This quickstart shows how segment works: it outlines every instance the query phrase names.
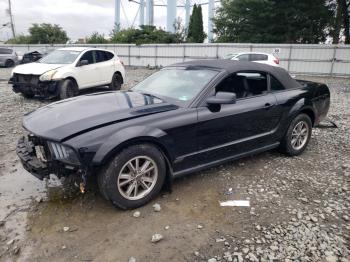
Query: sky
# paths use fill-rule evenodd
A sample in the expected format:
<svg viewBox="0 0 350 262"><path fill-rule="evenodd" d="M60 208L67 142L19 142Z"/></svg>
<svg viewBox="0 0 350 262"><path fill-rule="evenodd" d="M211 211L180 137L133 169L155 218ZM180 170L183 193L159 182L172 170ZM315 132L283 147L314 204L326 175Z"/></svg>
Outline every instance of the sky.
<svg viewBox="0 0 350 262"><path fill-rule="evenodd" d="M97 31L108 36L112 29L114 24L114 0L12 0L12 10L17 34L28 34L28 28L34 23L49 23L58 24L67 32L68 36L71 40L76 40L91 35L92 32ZM138 5L127 0L122 0L121 21L121 27L124 28L132 26L138 27L138 17L134 18L138 12ZM0 0L0 41L6 40L12 36L10 28L1 26L9 21L8 10L8 0ZM154 24L158 27L166 28L166 7L155 7L154 12ZM203 5L203 11L204 29L207 30L207 6ZM185 22L185 9L180 7L177 10L177 17L179 17ZM166 0L153 0L157 4L166 3ZM194 2L208 2L205 0L192 0ZM183 4L184 0L179 0L178 3Z"/></svg>

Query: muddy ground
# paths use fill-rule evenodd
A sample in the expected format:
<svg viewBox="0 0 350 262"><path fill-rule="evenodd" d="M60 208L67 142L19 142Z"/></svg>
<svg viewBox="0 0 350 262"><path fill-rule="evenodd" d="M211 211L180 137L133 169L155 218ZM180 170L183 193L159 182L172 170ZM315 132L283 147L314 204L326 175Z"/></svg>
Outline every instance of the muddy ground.
<svg viewBox="0 0 350 262"><path fill-rule="evenodd" d="M349 261L350 231L349 211L350 203L350 79L318 78L304 78L327 83L331 89L332 96L329 117L338 124L339 128L315 128L308 148L301 156L292 158L273 151L237 161L176 180L171 193L165 192L149 204L139 209L140 217L133 217L135 211L121 211L102 199L96 191L68 198L64 195L58 181L54 179L44 182L37 180L23 170L15 154L16 141L22 132L21 123L23 114L48 103L47 101L29 100L13 93L7 82L10 70L0 68L0 261L211 261ZM127 88L154 71L145 69L128 69ZM220 207L219 200L250 200L250 207ZM161 234L164 238L155 244L151 242L152 234ZM156 202L161 205L161 212L155 212L153 206Z"/></svg>

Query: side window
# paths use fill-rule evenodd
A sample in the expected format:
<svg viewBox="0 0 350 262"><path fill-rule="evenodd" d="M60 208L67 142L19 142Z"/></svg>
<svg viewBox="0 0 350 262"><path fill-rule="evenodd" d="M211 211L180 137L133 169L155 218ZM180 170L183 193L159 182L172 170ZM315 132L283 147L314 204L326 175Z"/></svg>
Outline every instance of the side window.
<svg viewBox="0 0 350 262"><path fill-rule="evenodd" d="M267 93L267 79L266 74L257 72L242 72L230 75L220 82L216 87L215 92L231 92L236 94L237 99L245 98L262 94Z"/></svg>
<svg viewBox="0 0 350 262"><path fill-rule="evenodd" d="M250 57L250 61L263 61L268 60L268 56L263 54L251 54Z"/></svg>
<svg viewBox="0 0 350 262"><path fill-rule="evenodd" d="M270 87L272 91L276 91L285 90L285 88L274 76L270 75Z"/></svg>
<svg viewBox="0 0 350 262"><path fill-rule="evenodd" d="M12 54L13 50L11 49L4 48L0 48L0 54Z"/></svg>
<svg viewBox="0 0 350 262"><path fill-rule="evenodd" d="M104 51L100 51L99 50L95 51L95 53L96 63L103 62L107 60L108 60L106 56Z"/></svg>
<svg viewBox="0 0 350 262"><path fill-rule="evenodd" d="M237 77L244 77L246 85L245 96L246 97L256 96L266 94L268 90L267 74L262 72L258 72L251 71L247 72L241 72L237 73Z"/></svg>
<svg viewBox="0 0 350 262"><path fill-rule="evenodd" d="M109 60L113 58L114 56L114 54L110 52L105 52L106 57L107 59L105 60Z"/></svg>
<svg viewBox="0 0 350 262"><path fill-rule="evenodd" d="M92 64L94 63L93 52L94 51L87 51L87 52L83 54L83 55L80 59L80 61L85 60L86 60L90 63L88 64Z"/></svg>
<svg viewBox="0 0 350 262"><path fill-rule="evenodd" d="M243 54L237 57L239 61L249 61L249 54Z"/></svg>

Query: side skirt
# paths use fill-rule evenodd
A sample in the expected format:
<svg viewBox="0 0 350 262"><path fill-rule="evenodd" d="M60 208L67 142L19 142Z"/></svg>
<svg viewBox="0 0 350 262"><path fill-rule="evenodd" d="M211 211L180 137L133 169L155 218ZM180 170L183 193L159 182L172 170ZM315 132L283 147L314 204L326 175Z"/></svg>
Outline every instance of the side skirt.
<svg viewBox="0 0 350 262"><path fill-rule="evenodd" d="M219 165L230 161L253 155L266 151L273 149L279 146L281 142L276 142L276 143L269 145L256 149L236 155L228 157L208 163L201 165L200 165L183 170L176 172L173 173L174 178L176 178L205 169Z"/></svg>

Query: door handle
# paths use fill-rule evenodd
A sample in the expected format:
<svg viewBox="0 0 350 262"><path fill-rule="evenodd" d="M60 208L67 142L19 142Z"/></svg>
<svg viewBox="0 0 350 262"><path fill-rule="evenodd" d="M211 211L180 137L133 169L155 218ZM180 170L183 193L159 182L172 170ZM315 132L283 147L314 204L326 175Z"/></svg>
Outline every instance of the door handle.
<svg viewBox="0 0 350 262"><path fill-rule="evenodd" d="M265 103L264 108L267 109L271 108L273 105L269 103Z"/></svg>

